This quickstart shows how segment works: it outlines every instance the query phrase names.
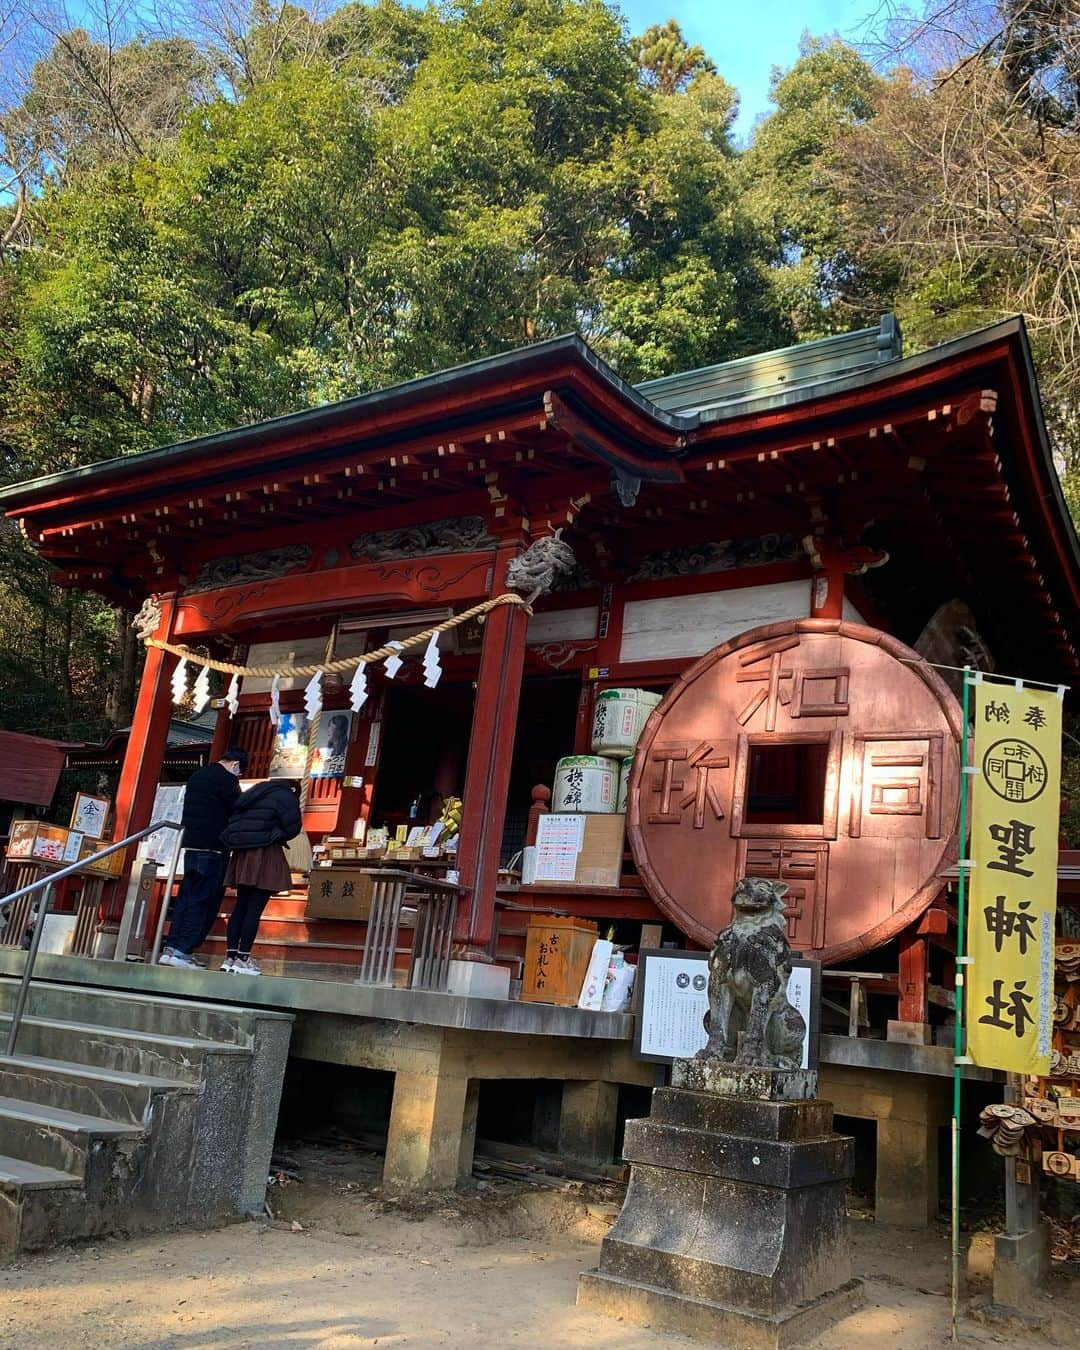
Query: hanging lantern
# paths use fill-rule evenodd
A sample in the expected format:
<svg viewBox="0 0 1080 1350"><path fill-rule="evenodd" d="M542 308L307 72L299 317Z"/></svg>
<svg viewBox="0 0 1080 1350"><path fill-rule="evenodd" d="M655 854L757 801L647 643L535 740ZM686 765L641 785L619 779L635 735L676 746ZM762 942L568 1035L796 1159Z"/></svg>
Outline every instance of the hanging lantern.
<svg viewBox="0 0 1080 1350"><path fill-rule="evenodd" d="M181 658L174 670L171 680L172 700L173 704L179 706L184 700L186 696L187 674L187 658Z"/></svg>
<svg viewBox="0 0 1080 1350"><path fill-rule="evenodd" d="M202 712L210 700L210 674L208 666L201 666L193 687L193 709L196 715Z"/></svg>
<svg viewBox="0 0 1080 1350"><path fill-rule="evenodd" d="M238 713L240 685L239 676L234 673L231 678L225 698L225 701L231 717L235 717Z"/></svg>
<svg viewBox="0 0 1080 1350"><path fill-rule="evenodd" d="M313 719L320 711L322 707L322 691L321 687L322 673L317 671L311 678L304 692L304 703L306 712L309 719Z"/></svg>
<svg viewBox="0 0 1080 1350"><path fill-rule="evenodd" d="M366 663L361 661L357 666L349 691L350 705L353 711L359 713L367 699L368 695L366 669Z"/></svg>
<svg viewBox="0 0 1080 1350"><path fill-rule="evenodd" d="M442 672L438 642L439 632L432 634L424 653L423 660L424 682L427 687L434 688L441 678Z"/></svg>
<svg viewBox="0 0 1080 1350"><path fill-rule="evenodd" d="M385 672L388 679L393 679L401 669L403 661L396 653L404 645L400 642L394 641L386 644L395 649L395 653L386 659L385 664Z"/></svg>
<svg viewBox="0 0 1080 1350"><path fill-rule="evenodd" d="M276 728L280 721L280 675L276 674L272 678L270 693L269 716L272 723Z"/></svg>

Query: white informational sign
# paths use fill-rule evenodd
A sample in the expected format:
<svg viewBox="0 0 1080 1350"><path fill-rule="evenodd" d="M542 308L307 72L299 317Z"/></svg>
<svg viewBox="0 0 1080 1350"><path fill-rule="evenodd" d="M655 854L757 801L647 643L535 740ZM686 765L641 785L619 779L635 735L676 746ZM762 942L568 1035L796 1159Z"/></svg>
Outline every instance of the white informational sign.
<svg viewBox="0 0 1080 1350"><path fill-rule="evenodd" d="M578 856L583 846L585 827L585 816L581 814L550 813L539 816L535 849L535 863L534 880L539 881L574 881Z"/></svg>
<svg viewBox="0 0 1080 1350"><path fill-rule="evenodd" d="M708 1041L702 1020L708 1008L708 953L666 951L641 953L639 960L637 1008L639 1043L636 1050L642 1058L668 1061L678 1058L691 1058ZM810 1066L810 1048L814 1022L812 1003L814 963L806 962L793 966L786 993L792 1006L802 1013L808 1031L803 1043L802 1068Z"/></svg>
<svg viewBox="0 0 1080 1350"><path fill-rule="evenodd" d="M165 820L181 822L185 784L158 784L151 814L151 821ZM159 875L165 876L176 842L177 831L162 829L146 837L139 847L139 851L144 858L157 864ZM176 876L183 874L183 854L181 853Z"/></svg>

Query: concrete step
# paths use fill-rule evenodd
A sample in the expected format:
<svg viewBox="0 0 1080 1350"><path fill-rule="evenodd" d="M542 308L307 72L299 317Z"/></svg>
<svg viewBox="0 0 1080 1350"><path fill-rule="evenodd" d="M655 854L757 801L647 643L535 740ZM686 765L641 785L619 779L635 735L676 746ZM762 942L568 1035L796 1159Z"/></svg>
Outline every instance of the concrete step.
<svg viewBox="0 0 1080 1350"><path fill-rule="evenodd" d="M0 1156L0 1254L12 1254L30 1247L43 1245L55 1225L55 1219L60 1215L68 1216L80 1208L85 1209L81 1178L70 1172L7 1156ZM66 1235L70 1230L70 1223L58 1230Z"/></svg>
<svg viewBox="0 0 1080 1350"><path fill-rule="evenodd" d="M133 1144L144 1137L145 1131L139 1126L51 1106L21 1101L15 1098L0 1096L0 1154L6 1155L83 1177L92 1153L100 1153L111 1145Z"/></svg>
<svg viewBox="0 0 1080 1350"><path fill-rule="evenodd" d="M31 1103L57 1107L145 1127L156 1096L163 1094L199 1094L199 1084L169 1078L102 1069L69 1061L25 1056L14 1058L0 1055L0 1095Z"/></svg>
<svg viewBox="0 0 1080 1350"><path fill-rule="evenodd" d="M26 1013L52 1020L92 1024L187 1038L251 1045L251 1011L198 1001L151 996L84 985L65 984L36 980L31 985ZM9 1012L14 1005L18 984L15 979L0 979L0 1015Z"/></svg>
<svg viewBox="0 0 1080 1350"><path fill-rule="evenodd" d="M0 1156L0 1193L8 1195L50 1187L78 1188L81 1183L80 1178L74 1174L56 1168L44 1166L8 1156Z"/></svg>
<svg viewBox="0 0 1080 1350"><path fill-rule="evenodd" d="M105 987L96 981L116 972L106 963L46 956L20 1028L16 1056L0 1055L0 1254L109 1233L151 1231L180 1224L213 1225L237 1213L261 1213L292 1018L271 1010L141 994ZM17 981L0 976L0 1008L13 1007ZM0 1013L0 1045L5 1044L11 1013ZM18 959L10 952L2 967L16 973ZM85 974L86 985L67 982Z"/></svg>
<svg viewBox="0 0 1080 1350"><path fill-rule="evenodd" d="M143 1077L147 1076L192 1084L202 1083L208 1057L244 1057L249 1053L247 1047L122 1028L35 1017L23 1017L17 1044L18 1055L65 1062ZM0 1043L5 1043L9 1018L0 1015Z"/></svg>

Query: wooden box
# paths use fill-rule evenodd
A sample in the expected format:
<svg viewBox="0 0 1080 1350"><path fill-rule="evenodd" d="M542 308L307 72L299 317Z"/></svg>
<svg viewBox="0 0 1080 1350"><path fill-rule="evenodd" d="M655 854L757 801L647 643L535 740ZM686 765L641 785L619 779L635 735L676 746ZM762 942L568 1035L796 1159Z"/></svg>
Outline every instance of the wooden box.
<svg viewBox="0 0 1080 1350"><path fill-rule="evenodd" d="M532 915L529 921L522 978L521 1000L576 1007L598 931L596 922L570 916Z"/></svg>
<svg viewBox="0 0 1080 1350"><path fill-rule="evenodd" d="M62 827L37 821L20 821L12 824L6 855L8 859L20 859L56 863L70 863L77 861L78 851L83 842L82 835Z"/></svg>
<svg viewBox="0 0 1080 1350"><path fill-rule="evenodd" d="M536 886L552 886L564 889L569 885L612 888L620 885L625 841L625 816L617 814L599 814L589 813L576 817L584 822L582 840L573 865L573 875L543 875L543 856L541 850L543 833L551 821L558 825L558 817L541 815L538 825ZM565 870L556 866L553 870L557 873Z"/></svg>
<svg viewBox="0 0 1080 1350"><path fill-rule="evenodd" d="M338 919L369 919L376 873L352 867L335 866L313 869L309 876L308 891L305 913L307 917Z"/></svg>
<svg viewBox="0 0 1080 1350"><path fill-rule="evenodd" d="M85 870L92 874L111 877L119 876L123 869L127 849L121 849L116 852L93 863L87 863ZM82 844L79 857L80 862L108 845L110 841L102 840L85 839Z"/></svg>

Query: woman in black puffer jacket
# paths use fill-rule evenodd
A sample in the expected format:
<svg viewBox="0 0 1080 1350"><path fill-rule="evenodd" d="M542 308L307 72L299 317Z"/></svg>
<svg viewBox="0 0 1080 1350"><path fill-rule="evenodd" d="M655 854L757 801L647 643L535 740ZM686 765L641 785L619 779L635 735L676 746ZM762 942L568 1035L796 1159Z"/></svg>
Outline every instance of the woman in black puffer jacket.
<svg viewBox="0 0 1080 1350"><path fill-rule="evenodd" d="M221 835L221 843L232 850L224 883L236 888L236 901L228 922L226 957L221 969L228 973L262 974L251 957L251 951L263 911L272 893L290 888L291 876L283 846L302 831L302 819L299 803L300 784L294 780L271 780L254 786L240 796Z"/></svg>

